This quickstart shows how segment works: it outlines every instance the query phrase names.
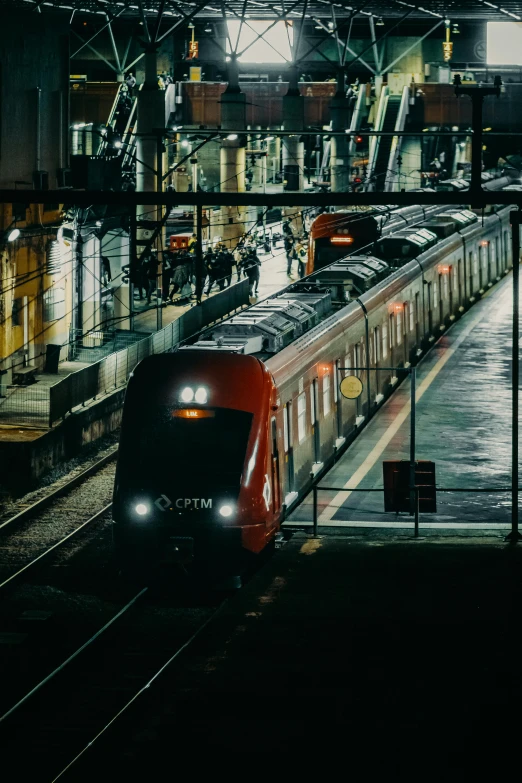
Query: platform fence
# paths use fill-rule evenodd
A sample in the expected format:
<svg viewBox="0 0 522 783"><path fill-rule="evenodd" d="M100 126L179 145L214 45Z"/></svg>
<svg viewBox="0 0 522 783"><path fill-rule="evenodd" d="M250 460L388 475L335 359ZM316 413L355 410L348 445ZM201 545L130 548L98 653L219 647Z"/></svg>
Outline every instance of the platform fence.
<svg viewBox="0 0 522 783"><path fill-rule="evenodd" d="M50 386L36 383L26 387L12 386L0 386L0 425L23 425L47 428L62 419L76 408L125 386L133 370L142 359L151 355L168 352L199 331L235 311L249 304L249 279L244 279L192 308L162 329L143 338L109 354L85 367L66 376ZM82 351L97 350L96 340L103 343L106 333L95 332L89 343L89 335L82 336Z"/></svg>
<svg viewBox="0 0 522 783"><path fill-rule="evenodd" d="M342 509L349 495L359 492L368 493L385 493L385 488L348 487L322 486L318 484L311 488L311 520L287 521L284 526L291 529L312 530L313 537L317 536L321 527L354 529L362 527L373 528L399 529L404 527L405 517L412 516L411 527L415 537L419 536L421 526L421 515L419 508L420 487L412 487L412 513L402 512L400 519L398 512L388 511L378 512L374 509L359 509L360 513L367 515L383 514L388 519L379 521L370 519L363 521L334 519L335 514ZM438 527L449 530L456 530L473 526L486 530L490 528L508 531L511 526L511 503L507 503L505 510L506 518L488 522L465 523L451 522L437 523ZM435 488L436 493L485 494L512 494L512 487L440 487ZM321 492L329 492L342 495L338 504L326 503L322 510L319 496ZM425 527L433 527L434 523L427 521L432 512L425 512L423 520ZM325 520L320 518L330 508L329 519ZM308 495L300 508L307 504ZM394 521L389 517L396 517Z"/></svg>
<svg viewBox="0 0 522 783"><path fill-rule="evenodd" d="M34 385L28 387L22 386L12 386L0 385L0 423L6 426L13 425L18 425L47 428L49 419L50 401L50 387Z"/></svg>

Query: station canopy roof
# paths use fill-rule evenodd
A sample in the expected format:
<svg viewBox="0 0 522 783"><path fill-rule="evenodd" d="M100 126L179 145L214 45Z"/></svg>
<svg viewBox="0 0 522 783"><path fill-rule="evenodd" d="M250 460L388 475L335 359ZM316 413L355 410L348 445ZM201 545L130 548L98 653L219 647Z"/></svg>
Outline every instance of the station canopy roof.
<svg viewBox="0 0 522 783"><path fill-rule="evenodd" d="M498 0L494 2L483 0L427 0L418 4L401 0L357 0L334 2L327 0L275 0L268 2L257 0L228 0L224 2L175 0L2 0L1 4L3 8L9 7L43 14L52 10L61 10L68 15L72 13L104 16L108 14L123 19L142 18L142 13L147 17L155 17L161 9L165 20L183 18L191 16L202 21L223 21L223 17L231 14L236 18L246 13L253 19L266 19L285 18L299 21L304 17L310 21L319 17L325 22L332 18L332 7L336 18L343 18L351 15L360 8L357 19L372 16L379 20L391 20L396 21L409 12L409 21L449 17L453 21L522 21L522 0Z"/></svg>

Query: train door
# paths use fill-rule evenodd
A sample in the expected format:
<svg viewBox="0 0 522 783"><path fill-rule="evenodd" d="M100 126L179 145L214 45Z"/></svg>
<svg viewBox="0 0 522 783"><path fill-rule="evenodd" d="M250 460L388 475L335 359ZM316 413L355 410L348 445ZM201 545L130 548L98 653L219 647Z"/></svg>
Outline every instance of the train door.
<svg viewBox="0 0 522 783"><path fill-rule="evenodd" d="M448 278L448 284L449 314L452 315L454 307L454 300L455 280L458 286L458 271L459 271L457 266L451 266L449 270Z"/></svg>
<svg viewBox="0 0 522 783"><path fill-rule="evenodd" d="M469 297L471 298L474 292L473 277L474 272L473 267L473 252L469 252L468 262L469 270L468 268L469 276Z"/></svg>
<svg viewBox="0 0 522 783"><path fill-rule="evenodd" d="M320 432L318 412L318 380L314 379L310 386L311 404L311 418L314 449L314 462L316 463L320 462Z"/></svg>
<svg viewBox="0 0 522 783"><path fill-rule="evenodd" d="M271 477L273 506L273 512L277 513L281 506L280 487L279 460L279 456L277 440L277 427L276 418L272 416L271 423L272 455L272 462L271 469L272 473Z"/></svg>
<svg viewBox="0 0 522 783"><path fill-rule="evenodd" d="M339 369L340 361L336 360L334 367L334 402L336 410L336 416L337 438L342 437L343 430L342 423L342 407L339 392L339 387L341 379L341 374Z"/></svg>
<svg viewBox="0 0 522 783"><path fill-rule="evenodd" d="M482 293L483 289L483 261L484 263L483 254L483 246L479 244L478 255L479 262L478 264L479 270L478 268L479 276L479 289Z"/></svg>
<svg viewBox="0 0 522 783"><path fill-rule="evenodd" d="M379 368L381 345L380 342L380 331L379 327L375 327L373 332L374 350L375 381L374 387L376 396L380 395L379 375L378 368Z"/></svg>
<svg viewBox="0 0 522 783"><path fill-rule="evenodd" d="M438 310L439 310L438 316L439 324L444 324L444 304L443 299L445 292L445 283L447 286L447 275L439 274L438 278L439 292Z"/></svg>
<svg viewBox="0 0 522 783"><path fill-rule="evenodd" d="M409 340L411 339L411 335L409 335L409 329L411 332L412 318L412 310L411 303L405 301L404 305L403 334L404 358L405 365L408 361L409 357Z"/></svg>
<svg viewBox="0 0 522 783"><path fill-rule="evenodd" d="M492 285L491 264L491 243L488 241L485 247L486 275L486 284Z"/></svg>
<svg viewBox="0 0 522 783"><path fill-rule="evenodd" d="M395 318L396 330L397 359L398 364L403 362L403 356L404 348L400 347L404 345L403 324L403 310L397 309Z"/></svg>
<svg viewBox="0 0 522 783"><path fill-rule="evenodd" d="M395 320L393 312L388 318L388 337L389 341L390 361L390 367L395 367L396 366L394 346L395 344L395 338L394 334L395 326ZM395 375L395 372L392 372L392 375Z"/></svg>
<svg viewBox="0 0 522 783"><path fill-rule="evenodd" d="M354 374L360 379L362 375L362 369L361 348L360 344L355 344L354 349ZM356 408L356 415L358 418L361 414L361 395L355 400Z"/></svg>
<svg viewBox="0 0 522 783"><path fill-rule="evenodd" d="M509 232L505 230L504 235L504 269L507 269L509 265L509 248L510 250Z"/></svg>
<svg viewBox="0 0 522 783"><path fill-rule="evenodd" d="M495 279L500 279L500 239L498 236L495 238L494 257L494 271Z"/></svg>
<svg viewBox="0 0 522 783"><path fill-rule="evenodd" d="M286 486L289 493L294 491L294 467L292 443L292 405L289 401L284 407L283 411L284 421L284 446L285 454L286 476Z"/></svg>
<svg viewBox="0 0 522 783"><path fill-rule="evenodd" d="M414 313L415 325L415 341L417 348L420 348L421 339L420 330L420 295L418 291L415 295Z"/></svg>
<svg viewBox="0 0 522 783"><path fill-rule="evenodd" d="M465 285L465 279L463 275L462 263L462 259L458 259L457 266L457 280L458 302L459 306L463 305L465 295L465 291L463 288L463 280Z"/></svg>
<svg viewBox="0 0 522 783"><path fill-rule="evenodd" d="M428 314L428 331L431 335L433 332L433 312L432 305L433 307L432 290L432 283L428 281L427 286L427 292Z"/></svg>

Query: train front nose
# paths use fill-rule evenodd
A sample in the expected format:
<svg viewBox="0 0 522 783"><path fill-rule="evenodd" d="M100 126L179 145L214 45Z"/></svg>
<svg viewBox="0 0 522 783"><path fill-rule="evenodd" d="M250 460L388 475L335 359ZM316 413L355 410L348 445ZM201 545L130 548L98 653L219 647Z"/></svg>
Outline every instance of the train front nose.
<svg viewBox="0 0 522 783"><path fill-rule="evenodd" d="M237 501L237 493L221 489L200 498L190 491L181 496L175 491L168 494L149 491L138 491L121 498L115 503L114 524L114 536L116 547L124 559L128 561L164 564L178 564L189 565L195 560L209 562L229 559L241 550L241 531Z"/></svg>

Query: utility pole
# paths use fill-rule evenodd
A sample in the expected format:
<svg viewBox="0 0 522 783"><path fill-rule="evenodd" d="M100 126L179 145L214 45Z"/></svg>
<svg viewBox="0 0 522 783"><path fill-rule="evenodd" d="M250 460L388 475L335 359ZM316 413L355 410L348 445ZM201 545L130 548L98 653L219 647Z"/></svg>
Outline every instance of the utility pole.
<svg viewBox="0 0 522 783"><path fill-rule="evenodd" d="M489 95L496 95L497 99L500 95L502 81L500 76L495 77L493 87L462 87L462 83L460 75L456 74L454 78L455 94L458 98L461 95L468 95L472 101L472 150L471 173L470 194L473 196L479 194L482 189L481 183L482 163L483 131L483 102L485 97Z"/></svg>

